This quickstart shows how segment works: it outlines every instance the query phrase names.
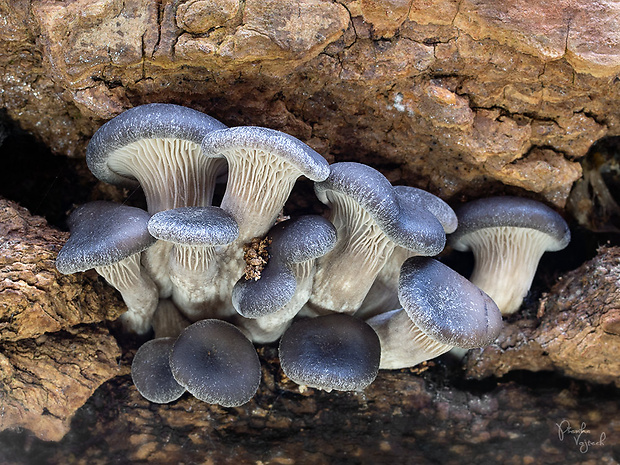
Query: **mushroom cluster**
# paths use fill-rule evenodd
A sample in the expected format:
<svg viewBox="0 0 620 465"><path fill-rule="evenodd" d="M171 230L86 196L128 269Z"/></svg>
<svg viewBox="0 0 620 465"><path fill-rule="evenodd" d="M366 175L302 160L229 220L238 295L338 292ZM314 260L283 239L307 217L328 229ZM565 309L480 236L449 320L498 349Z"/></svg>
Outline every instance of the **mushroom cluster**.
<svg viewBox="0 0 620 465"><path fill-rule="evenodd" d="M262 375L254 344L280 341L279 352L283 372L296 383L327 390L361 390L374 380L380 368L407 368L457 347L466 349L490 344L501 329L501 314L492 299L474 284L433 258L444 249L447 235L457 230L457 215L444 201L422 190L404 186L395 187L378 171L361 163L329 163L302 141L278 131L257 127L229 127L197 111L171 104L149 104L130 109L100 127L87 147L87 165L99 180L123 186L140 186L145 195L148 210L107 202L92 202L76 209L69 217L71 236L57 258L57 269L66 274L93 268L120 292L129 310L121 317L125 331L155 335L137 351L132 364L133 383L145 398L156 403L173 402L187 391L199 399L227 407L247 403L256 392ZM316 197L330 209L327 217L308 215L286 220L278 220L296 180L302 176L314 182ZM225 183L222 201L213 206L217 182ZM455 248L474 247L471 240Z"/></svg>

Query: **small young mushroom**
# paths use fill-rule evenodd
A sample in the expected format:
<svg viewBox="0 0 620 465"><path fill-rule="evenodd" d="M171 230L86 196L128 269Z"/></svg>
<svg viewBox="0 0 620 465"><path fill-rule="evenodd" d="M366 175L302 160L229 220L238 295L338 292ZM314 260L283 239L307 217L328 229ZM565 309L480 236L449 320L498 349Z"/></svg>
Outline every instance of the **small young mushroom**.
<svg viewBox="0 0 620 465"><path fill-rule="evenodd" d="M459 274L436 260L425 257L412 257L405 261L401 269L399 287L399 299L403 308L372 317L367 322L377 333L381 342L381 361L380 368L392 369L409 367L438 356L454 347L469 348L483 347L491 343L498 335L502 326L501 315L496 305L485 293Z"/></svg>
<svg viewBox="0 0 620 465"><path fill-rule="evenodd" d="M292 136L275 130L258 127L234 127L209 133L202 142L202 148L205 155L217 159L224 157L228 162L228 180L221 207L232 215L240 226L239 239L243 244L255 237L263 237L275 222L297 178L303 175L314 181L324 180L329 175L329 165L324 158L308 146Z"/></svg>
<svg viewBox="0 0 620 465"><path fill-rule="evenodd" d="M315 184L315 191L319 200L331 207L329 219L336 227L338 240L335 247L317 261L317 269L308 308L319 314L330 312L352 313L359 309L377 275L392 253L396 245L402 247L417 255L436 255L444 248L446 238L442 226L434 216L424 209L399 203L392 186L386 178L374 168L358 163L344 162L331 165L331 171L327 180Z"/></svg>
<svg viewBox="0 0 620 465"><path fill-rule="evenodd" d="M281 338L279 348L279 356L282 368L287 377L298 384L325 390L354 391L362 390L374 381L378 372L381 355L381 347L376 333L363 321L346 314L331 314L314 318L298 320L289 327Z"/></svg>
<svg viewBox="0 0 620 465"><path fill-rule="evenodd" d="M217 261L217 247L229 244L238 237L238 225L229 213L218 207L208 206L205 207L182 207L156 213L149 219L148 226L149 233L159 240L172 244L169 267L172 286L172 300L183 314L193 321L210 317L223 316L216 313L222 306L214 304L213 299L222 264Z"/></svg>
<svg viewBox="0 0 620 465"><path fill-rule="evenodd" d="M170 365L174 378L194 396L200 400L225 407L239 406L249 401L257 391L261 377L260 361L253 345L235 326L222 320L206 319L194 323L183 331L175 343L170 356Z"/></svg>
<svg viewBox="0 0 620 465"><path fill-rule="evenodd" d="M285 330L309 298L315 271L315 260L332 249L336 241L336 232L334 226L325 218L314 215L307 215L276 224L267 235L271 240L269 260L259 280L246 280L243 276L234 286L232 296L233 304L238 313L245 318L238 323L251 334L254 342L263 343L275 341Z"/></svg>
<svg viewBox="0 0 620 465"><path fill-rule="evenodd" d="M159 295L157 287L140 264L141 252L149 248L156 241L148 232L147 225L149 218L148 213L138 208L107 202L97 201L80 206L69 216L68 223L71 234L69 239L59 253L56 262L57 269L65 275L94 268L106 281L120 292L129 310L120 317L125 329L142 335L150 329L152 316L157 306Z"/></svg>
<svg viewBox="0 0 620 465"><path fill-rule="evenodd" d="M172 337L166 337L164 338L158 338L148 341L139 348L134 357L131 367L131 375L134 384L142 396L151 402L160 404L173 402L182 396L185 391L184 387L177 383L172 374L169 363L169 357L176 339Z"/></svg>
<svg viewBox="0 0 620 465"><path fill-rule="evenodd" d="M399 307L398 296L398 284L400 269L405 260L410 257L415 256L415 252L397 245L377 276L368 294L356 316L365 319L380 313ZM446 234L452 233L456 230L458 222L455 212L449 205L438 197L424 190L408 186L394 186L393 191L397 198L400 205L426 210L434 216L441 224Z"/></svg>
<svg viewBox="0 0 620 465"><path fill-rule="evenodd" d="M530 288L540 259L545 251L558 251L566 247L570 240L570 231L564 219L556 212L542 203L529 199L514 197L491 197L477 200L466 204L457 210L459 225L455 233L450 236L450 244L458 251L472 251L475 258L475 264L470 280L488 294L497 304L503 314L508 315L517 311Z"/></svg>

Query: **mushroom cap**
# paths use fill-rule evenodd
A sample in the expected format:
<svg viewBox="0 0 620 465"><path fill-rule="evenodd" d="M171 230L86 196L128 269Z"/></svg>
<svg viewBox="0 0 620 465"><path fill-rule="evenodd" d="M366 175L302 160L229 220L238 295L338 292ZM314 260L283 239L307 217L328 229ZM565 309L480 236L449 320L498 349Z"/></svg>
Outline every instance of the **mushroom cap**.
<svg viewBox="0 0 620 465"><path fill-rule="evenodd" d="M149 233L147 227L149 216L147 212L138 208L102 201L94 201L81 206L72 212L68 220L71 235L59 253L56 262L57 269L64 274L70 274L116 263L136 253L144 251L154 243L155 239Z"/></svg>
<svg viewBox="0 0 620 465"><path fill-rule="evenodd" d="M381 350L378 336L370 326L361 320L345 314L332 314L315 318L296 321L282 336L279 347L279 358L285 375L298 384L328 390L332 389L346 391L363 389L374 380L378 372Z"/></svg>
<svg viewBox="0 0 620 465"><path fill-rule="evenodd" d="M148 341L139 348L134 357L131 368L131 373L134 384L142 396L151 402L158 403L167 403L172 402L180 398L185 391L185 388L177 383L172 374L169 363L169 357L176 338L166 337L164 338L159 338Z"/></svg>
<svg viewBox="0 0 620 465"><path fill-rule="evenodd" d="M464 348L473 348L487 346L498 336L502 326L502 318L497 306L489 296L461 275L436 260L426 257L412 257L405 261L401 268L398 293L400 302L411 319L425 334L442 343Z"/></svg>
<svg viewBox="0 0 620 465"><path fill-rule="evenodd" d="M394 192L399 199L401 204L408 203L426 209L438 219L444 229L446 234L452 234L456 229L458 224L458 220L455 212L448 204L438 197L431 193L421 189L409 186L394 186Z"/></svg>
<svg viewBox="0 0 620 465"><path fill-rule="evenodd" d="M296 289L296 280L294 274L286 267L279 263L270 261L262 271L260 279L254 280L246 280L245 277L241 277L234 286L232 292L232 302L233 306L238 313L244 317L249 318L256 318L273 313L286 305L292 298Z"/></svg>
<svg viewBox="0 0 620 465"><path fill-rule="evenodd" d="M336 245L336 228L326 219L317 215L305 215L276 224L270 231L268 235L272 240L270 247L270 256L277 260L290 264L299 263L320 257L330 251Z"/></svg>
<svg viewBox="0 0 620 465"><path fill-rule="evenodd" d="M228 407L239 406L249 401L257 391L261 376L260 362L254 346L235 326L221 320L207 319L196 322L185 329L175 343L170 356L170 366L175 379L199 400Z"/></svg>
<svg viewBox="0 0 620 465"><path fill-rule="evenodd" d="M297 168L301 173L311 180L318 181L325 179L329 174L329 165L323 157L307 145L294 137L279 131L262 127L246 126L241 126L213 131L205 136L202 142L202 150L207 157L223 157L224 152L235 150L244 150L253 149L262 150L273 154L285 160Z"/></svg>
<svg viewBox="0 0 620 465"><path fill-rule="evenodd" d="M208 207L184 207L158 212L151 217L148 223L148 229L151 235L158 239L170 242L192 246L211 245L225 245L234 241L237 237L239 232L237 223L231 215L219 207L206 206Z"/></svg>
<svg viewBox="0 0 620 465"><path fill-rule="evenodd" d="M324 181L315 184L315 192L320 201L329 205L328 191L334 191L349 197L368 213L390 239L397 245L413 251L419 255L436 255L442 251L445 245L445 233L442 226L436 218L426 210L404 202L400 203L390 182L378 171L366 165L354 162L332 163L329 177Z"/></svg>
<svg viewBox="0 0 620 465"><path fill-rule="evenodd" d="M556 240L556 245L546 250L553 251L561 250L566 247L570 241L570 230L565 220L555 211L542 203L529 199L517 197L506 196L479 199L468 203L457 209L459 225L455 233L450 236L450 243L456 250L465 251L470 249L461 239L469 233L487 228L500 227L512 227L533 229L547 234Z"/></svg>
<svg viewBox="0 0 620 465"><path fill-rule="evenodd" d="M205 114L193 109L173 104L153 103L135 107L125 111L101 126L91 139L86 149L86 161L91 172L100 180L117 185L135 186L137 183L135 179L113 171L108 167L108 159L117 150L141 139L168 138L192 141L199 146L205 135L212 131L225 128L224 124Z"/></svg>

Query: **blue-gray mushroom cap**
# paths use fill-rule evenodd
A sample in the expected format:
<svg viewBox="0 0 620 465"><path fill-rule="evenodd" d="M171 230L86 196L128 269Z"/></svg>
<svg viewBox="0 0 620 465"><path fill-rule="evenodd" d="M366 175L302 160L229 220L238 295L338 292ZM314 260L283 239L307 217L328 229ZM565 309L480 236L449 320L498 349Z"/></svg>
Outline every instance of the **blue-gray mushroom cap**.
<svg viewBox="0 0 620 465"><path fill-rule="evenodd" d="M144 251L155 242L155 238L149 234L147 226L150 217L147 212L138 208L104 201L96 201L81 206L72 212L68 220L71 235L59 253L56 262L57 269L64 274L70 274L116 263L136 253Z"/></svg>
<svg viewBox="0 0 620 465"><path fill-rule="evenodd" d="M411 319L425 334L442 343L463 348L472 348L483 347L491 343L498 336L502 326L501 314L497 306L489 296L468 280L439 261L425 257L413 257L405 261L401 268L398 296L401 304Z"/></svg>
<svg viewBox="0 0 620 465"><path fill-rule="evenodd" d="M465 204L457 210L459 225L455 233L450 236L450 243L456 250L463 251L469 250L467 246L461 242L461 238L472 232L487 228L500 227L512 227L533 229L546 234L555 239L555 245L547 250L556 251L565 248L570 241L570 230L565 220L555 211L549 207L537 201L518 197L506 196L498 197L482 198Z"/></svg>
<svg viewBox="0 0 620 465"><path fill-rule="evenodd" d="M408 203L412 205L426 209L436 217L442 225L446 234L450 234L454 232L458 225L458 219L456 214L452 208L444 201L433 194L422 189L409 186L394 186L394 192L399 199L401 204Z"/></svg>
<svg viewBox="0 0 620 465"><path fill-rule="evenodd" d="M89 169L99 180L118 185L136 186L136 180L115 172L108 167L108 159L117 150L142 139L167 138L185 140L193 142L199 146L207 133L227 127L214 118L193 109L173 104L153 103L135 107L125 111L101 126L91 139L86 149L86 159Z"/></svg>
<svg viewBox="0 0 620 465"><path fill-rule="evenodd" d="M284 307L293 298L297 284L294 274L284 265L276 261L269 261L262 271L259 279L251 279L247 280L242 276L233 287L232 296L233 307L241 315L247 318L256 318L274 313Z"/></svg>
<svg viewBox="0 0 620 465"><path fill-rule="evenodd" d="M329 174L329 165L323 157L306 144L294 137L282 132L268 128L249 126L241 126L214 131L205 136L202 142L203 153L208 157L223 157L225 152L236 151L241 153L246 150L261 150L272 154L284 160L299 170L301 174L314 181L324 180Z"/></svg>
<svg viewBox="0 0 620 465"><path fill-rule="evenodd" d="M231 243L238 237L239 230L236 222L230 214L219 207L209 206L205 207L184 207L158 212L151 217L148 223L148 229L151 235L160 240L191 246L224 245Z"/></svg>
<svg viewBox="0 0 620 465"><path fill-rule="evenodd" d="M299 263L321 257L331 250L336 245L336 228L326 219L317 215L306 215L278 223L269 231L268 236L272 241L269 249L271 258L290 264Z"/></svg>

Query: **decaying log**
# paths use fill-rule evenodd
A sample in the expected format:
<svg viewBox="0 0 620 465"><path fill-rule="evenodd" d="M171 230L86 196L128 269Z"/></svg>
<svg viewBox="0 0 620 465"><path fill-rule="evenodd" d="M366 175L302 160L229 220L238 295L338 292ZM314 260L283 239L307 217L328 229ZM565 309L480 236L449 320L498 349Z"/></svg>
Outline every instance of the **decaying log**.
<svg viewBox="0 0 620 465"><path fill-rule="evenodd" d="M602 247L596 257L579 268L561 277L559 281L539 303L538 318L520 318L506 324L498 339L491 345L483 349L469 351L466 364L467 375L474 378L482 378L490 376L502 376L513 370L558 370L567 376L599 383L614 383L620 387L620 295L620 247Z"/></svg>

